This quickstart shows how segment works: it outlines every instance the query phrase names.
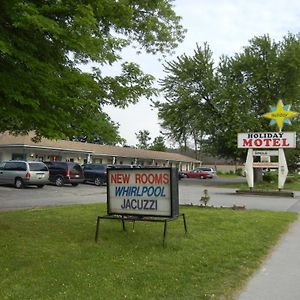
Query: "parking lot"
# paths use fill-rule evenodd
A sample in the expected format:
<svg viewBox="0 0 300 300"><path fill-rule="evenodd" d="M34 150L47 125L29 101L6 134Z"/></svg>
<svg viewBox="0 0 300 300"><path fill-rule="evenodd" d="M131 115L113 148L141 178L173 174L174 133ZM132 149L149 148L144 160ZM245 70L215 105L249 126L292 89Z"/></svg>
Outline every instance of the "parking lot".
<svg viewBox="0 0 300 300"><path fill-rule="evenodd" d="M242 206L251 209L257 209L281 211L293 211L300 212L300 192L295 192L295 197L279 197L247 195L238 195L235 188L220 188L218 184L230 181L238 183L244 181L244 178L230 179L223 179L217 177L213 179L184 179L179 181L179 204L190 204L199 205L199 200L203 194L205 188L207 189L210 197L209 205L228 207L232 207L233 205ZM99 187L91 184L81 184L76 187L69 185L59 187L52 185L46 185L42 190L35 187L27 187L23 189L19 189L9 186L0 186L0 211L15 209L20 209L44 207L56 205L99 203L106 203L106 186Z"/></svg>
<svg viewBox="0 0 300 300"><path fill-rule="evenodd" d="M55 205L76 204L80 204L106 202L106 186L100 187L88 184L82 184L74 188L72 185L66 185L62 187L58 187L53 185L46 185L43 189L39 189L36 187L27 187L23 189L18 189L8 186L0 186L0 210L23 208L41 207Z"/></svg>
<svg viewBox="0 0 300 300"><path fill-rule="evenodd" d="M77 204L98 203L106 203L106 186L96 186L92 184L81 184L75 187L70 185L66 185L62 187L58 187L54 185L46 185L41 190L34 186L30 186L22 189L17 189L11 186L0 186L0 210L40 207L55 205ZM180 202L183 203L197 202L201 194L207 185L217 185L221 179L215 178L213 179L184 179L179 181L179 193Z"/></svg>

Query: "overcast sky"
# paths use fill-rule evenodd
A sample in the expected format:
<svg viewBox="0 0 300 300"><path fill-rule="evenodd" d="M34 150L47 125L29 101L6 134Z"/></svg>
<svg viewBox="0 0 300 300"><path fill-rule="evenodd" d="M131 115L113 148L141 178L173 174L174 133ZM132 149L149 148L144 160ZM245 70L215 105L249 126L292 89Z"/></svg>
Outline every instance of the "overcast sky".
<svg viewBox="0 0 300 300"><path fill-rule="evenodd" d="M174 60L179 55L184 53L192 55L197 43L202 46L204 42L207 42L214 55L215 62L222 54L231 55L241 51L243 47L248 45L248 41L254 37L269 34L272 39L278 41L289 32L295 34L300 33L300 0L174 0L175 10L182 18L182 25L188 30L184 41L176 50L176 55L167 59ZM128 145L137 145L136 134L139 130L149 130L152 140L159 135L160 130L159 121L157 117L157 110L151 110L150 103L146 100L141 100L138 104L130 106L124 110L108 107L104 109L110 116L112 120L120 124L119 134L127 140ZM162 62L158 61L157 57L150 55L136 55L132 52L128 52L126 58L141 65L144 72L152 74L157 78L164 78Z"/></svg>

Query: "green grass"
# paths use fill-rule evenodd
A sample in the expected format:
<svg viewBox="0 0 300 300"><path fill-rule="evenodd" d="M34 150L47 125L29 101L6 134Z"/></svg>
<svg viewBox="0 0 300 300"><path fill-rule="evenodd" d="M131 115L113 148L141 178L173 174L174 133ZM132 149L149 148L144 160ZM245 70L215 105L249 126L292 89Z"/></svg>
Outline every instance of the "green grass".
<svg viewBox="0 0 300 300"><path fill-rule="evenodd" d="M278 179L277 174L273 174L275 175L272 182L262 181L264 182L258 183L254 183L254 187L253 190L255 191L257 190L262 191L260 190L267 191L273 191L278 190ZM291 175L287 177L283 190L290 191L300 191L300 176L298 175ZM248 190L249 188L246 182L244 183L237 183L233 182L235 183L225 183L218 185L219 187L236 188L242 190ZM234 175L230 175L226 176L222 175L219 177L230 178L236 178L239 176Z"/></svg>
<svg viewBox="0 0 300 300"><path fill-rule="evenodd" d="M297 215L292 213L247 210L235 211L227 209L217 209L181 208L187 219L188 233L185 237L182 219L169 223L166 247L162 248L163 223L151 223L137 222L133 233L131 223L127 224L127 231L123 232L120 221L100 220L100 239L98 243L94 242L96 216L105 214L105 206L100 204L70 206L33 210L6 212L0 214L0 299L218 299L232 299L233 295L242 287L246 280L257 268Z"/></svg>
<svg viewBox="0 0 300 300"><path fill-rule="evenodd" d="M262 182L260 183L254 183L254 187L253 190L255 191L259 190L260 191L278 191L278 182ZM284 186L284 191L300 191L300 179L295 179L297 180L287 181ZM226 183L224 184L220 184L219 187L236 188L242 190L248 190L249 188L247 184L248 183Z"/></svg>

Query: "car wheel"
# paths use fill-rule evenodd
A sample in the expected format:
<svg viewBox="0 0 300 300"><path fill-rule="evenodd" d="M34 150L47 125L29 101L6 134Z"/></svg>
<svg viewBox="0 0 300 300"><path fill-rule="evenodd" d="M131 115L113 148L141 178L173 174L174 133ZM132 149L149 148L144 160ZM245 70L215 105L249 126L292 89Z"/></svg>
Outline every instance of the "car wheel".
<svg viewBox="0 0 300 300"><path fill-rule="evenodd" d="M79 183L72 183L72 187L73 185L74 187L79 185L77 184Z"/></svg>
<svg viewBox="0 0 300 300"><path fill-rule="evenodd" d="M94 184L97 186L102 186L104 183L102 178L100 177L96 177L94 181Z"/></svg>
<svg viewBox="0 0 300 300"><path fill-rule="evenodd" d="M38 188L43 188L45 186L43 185L37 185Z"/></svg>
<svg viewBox="0 0 300 300"><path fill-rule="evenodd" d="M22 179L20 178L16 178L15 181L15 187L18 189L22 189L24 187L24 183Z"/></svg>
<svg viewBox="0 0 300 300"><path fill-rule="evenodd" d="M56 178L55 181L55 185L59 187L62 187L64 184L63 178L60 176Z"/></svg>

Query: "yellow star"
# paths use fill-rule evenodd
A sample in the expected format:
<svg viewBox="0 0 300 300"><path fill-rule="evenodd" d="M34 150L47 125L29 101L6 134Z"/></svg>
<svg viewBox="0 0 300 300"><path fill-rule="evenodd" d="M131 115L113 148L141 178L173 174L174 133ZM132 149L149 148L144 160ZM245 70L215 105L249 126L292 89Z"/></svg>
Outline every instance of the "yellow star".
<svg viewBox="0 0 300 300"><path fill-rule="evenodd" d="M291 124L289 118L291 118L296 116L299 114L296 112L290 111L290 105L283 105L283 101L279 100L276 107L271 107L271 112L264 114L263 117L270 119L271 119L271 125L275 123L277 123L277 125L280 131L281 131L282 128L284 123Z"/></svg>

